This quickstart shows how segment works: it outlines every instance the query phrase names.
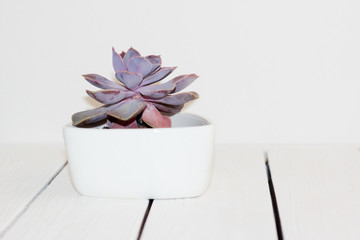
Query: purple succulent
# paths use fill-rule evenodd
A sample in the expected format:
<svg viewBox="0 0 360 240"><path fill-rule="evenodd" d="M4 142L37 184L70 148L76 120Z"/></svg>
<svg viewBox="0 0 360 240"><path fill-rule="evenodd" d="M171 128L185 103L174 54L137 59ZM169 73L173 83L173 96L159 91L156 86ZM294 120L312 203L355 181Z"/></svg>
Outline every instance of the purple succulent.
<svg viewBox="0 0 360 240"><path fill-rule="evenodd" d="M75 113L72 117L73 125L83 127L102 124L107 119L107 128L128 128L151 127L158 128L171 127L171 120L169 117L181 111L185 103L198 98L198 94L194 92L177 93L185 88L199 77L194 74L182 75L172 79L167 82L158 84L163 79L174 71L177 67L161 67L161 56L153 55L142 57L138 51L132 48L125 52L118 54L113 47L113 67L116 73L117 83L109 80L97 74L87 74L82 76L93 85L104 90L96 91L91 91L87 90L88 95L104 105L98 108L86 111Z"/></svg>

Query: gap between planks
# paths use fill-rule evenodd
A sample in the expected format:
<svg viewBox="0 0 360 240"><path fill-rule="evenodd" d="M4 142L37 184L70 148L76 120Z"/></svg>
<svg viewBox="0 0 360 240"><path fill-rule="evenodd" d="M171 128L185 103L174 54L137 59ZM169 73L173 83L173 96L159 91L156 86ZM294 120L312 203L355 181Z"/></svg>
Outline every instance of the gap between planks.
<svg viewBox="0 0 360 240"><path fill-rule="evenodd" d="M23 215L24 215L27 210L31 205L44 191L52 182L66 166L68 162L66 161L55 173L50 179L34 196L24 207L21 212L18 213L10 223L6 226L2 232L0 232L0 239L2 239L5 235L16 223L21 217Z"/></svg>
<svg viewBox="0 0 360 240"><path fill-rule="evenodd" d="M149 199L149 202L143 218L139 231L138 235L137 240L140 240L146 223L148 217L150 213L151 209L154 199Z"/></svg>
<svg viewBox="0 0 360 240"><path fill-rule="evenodd" d="M275 220L277 235L279 240L284 240L282 230L280 217L279 210L276 198L275 190L272 179L271 175L271 171L269 161L268 154L266 149L264 149L264 154L266 169L268 181L270 195L272 203L273 211Z"/></svg>

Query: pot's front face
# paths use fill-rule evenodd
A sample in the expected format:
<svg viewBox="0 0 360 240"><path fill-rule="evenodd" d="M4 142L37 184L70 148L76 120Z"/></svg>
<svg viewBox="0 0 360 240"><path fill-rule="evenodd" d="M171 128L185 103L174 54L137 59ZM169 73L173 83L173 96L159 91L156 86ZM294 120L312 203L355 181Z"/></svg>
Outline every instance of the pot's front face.
<svg viewBox="0 0 360 240"><path fill-rule="evenodd" d="M209 183L212 169L212 159L214 139L214 126L202 118L187 114L179 114L173 122L178 125L172 128L162 129L90 129L77 128L67 124L64 128L64 133L70 169L74 186L80 194L91 196L108 197L155 199L162 198L179 198L199 196L205 191ZM190 123L190 128L183 125Z"/></svg>

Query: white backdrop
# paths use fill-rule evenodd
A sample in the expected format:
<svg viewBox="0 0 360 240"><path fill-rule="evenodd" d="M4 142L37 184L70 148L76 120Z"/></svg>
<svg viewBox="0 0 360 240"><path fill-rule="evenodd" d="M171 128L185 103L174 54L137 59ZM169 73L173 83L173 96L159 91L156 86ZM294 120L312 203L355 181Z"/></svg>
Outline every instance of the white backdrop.
<svg viewBox="0 0 360 240"><path fill-rule="evenodd" d="M80 76L86 73L97 73L108 77L112 76L111 47L125 50L132 46L144 54L162 54L163 66L179 66L172 76L188 73L196 73L201 77L186 90L198 91L200 98L184 110L207 117L217 124L217 143L360 143L360 2L356 0L304 0L300 1L278 0L240 0L204 1L134 0L130 1L108 0L53 1L39 0L0 0L0 117L0 143L41 142L62 143L62 126L69 121L73 113L93 107L97 105L86 96L85 89L95 89Z"/></svg>

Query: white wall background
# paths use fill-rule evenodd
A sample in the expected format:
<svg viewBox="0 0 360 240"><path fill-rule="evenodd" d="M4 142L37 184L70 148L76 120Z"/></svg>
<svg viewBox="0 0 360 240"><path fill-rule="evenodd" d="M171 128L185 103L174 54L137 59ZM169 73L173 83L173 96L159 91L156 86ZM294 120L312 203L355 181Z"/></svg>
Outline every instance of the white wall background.
<svg viewBox="0 0 360 240"><path fill-rule="evenodd" d="M85 89L95 89L80 76L86 73L97 73L108 77L112 76L111 51L112 45L119 51L133 46L143 54L162 54L163 66L179 66L172 76L188 73L197 73L201 77L187 89L200 92L200 98L185 110L208 117L217 124L217 143L360 143L360 2L356 0L303 0L299 1L279 0L235 0L199 1L139 0L125 1L113 0L93 1L0 0L0 143L9 142L62 142L62 126L69 121L73 113L93 107L97 104L86 97Z"/></svg>

